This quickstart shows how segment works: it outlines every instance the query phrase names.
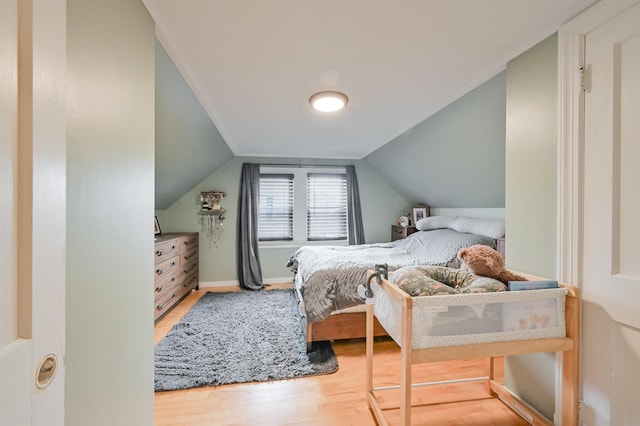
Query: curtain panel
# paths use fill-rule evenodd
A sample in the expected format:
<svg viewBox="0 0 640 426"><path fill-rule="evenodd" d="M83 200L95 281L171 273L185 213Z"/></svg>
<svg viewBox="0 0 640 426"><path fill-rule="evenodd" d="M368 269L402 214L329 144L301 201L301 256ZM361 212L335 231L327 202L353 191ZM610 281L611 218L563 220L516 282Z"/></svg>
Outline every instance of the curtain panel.
<svg viewBox="0 0 640 426"><path fill-rule="evenodd" d="M264 287L261 266L259 257L258 220L260 164L244 163L242 167L239 198L237 240L237 261L238 277L241 288L251 290L259 290Z"/></svg>
<svg viewBox="0 0 640 426"><path fill-rule="evenodd" d="M359 244L365 244L365 239L363 225L362 214L357 177L356 175L355 166L351 165L346 166L347 184L347 196L349 216L348 239L350 245Z"/></svg>

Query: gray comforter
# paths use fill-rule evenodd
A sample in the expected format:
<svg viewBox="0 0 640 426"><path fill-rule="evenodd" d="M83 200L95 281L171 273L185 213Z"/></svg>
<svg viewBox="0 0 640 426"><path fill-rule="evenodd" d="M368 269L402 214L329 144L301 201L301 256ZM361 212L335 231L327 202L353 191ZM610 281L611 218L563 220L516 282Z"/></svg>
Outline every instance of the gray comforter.
<svg viewBox="0 0 640 426"><path fill-rule="evenodd" d="M320 321L327 317L331 312L364 303L357 293L357 286L366 282L367 271L373 269L376 264L388 264L390 270L409 265L426 265L457 266L456 261L457 253L460 248L478 244L488 245L495 248L495 240L481 235L458 232L450 229L438 229L413 233L408 238L388 243L369 244L349 246L303 246L292 254L287 265L296 273L296 284L303 298L308 323Z"/></svg>

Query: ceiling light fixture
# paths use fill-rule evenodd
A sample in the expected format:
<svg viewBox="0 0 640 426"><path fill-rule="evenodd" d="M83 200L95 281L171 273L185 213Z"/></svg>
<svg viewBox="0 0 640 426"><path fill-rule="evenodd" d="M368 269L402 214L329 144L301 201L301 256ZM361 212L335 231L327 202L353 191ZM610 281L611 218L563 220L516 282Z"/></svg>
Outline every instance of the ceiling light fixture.
<svg viewBox="0 0 640 426"><path fill-rule="evenodd" d="M313 94L309 99L309 102L313 109L323 112L334 112L343 109L348 102L348 97L344 94L340 92L330 91L324 91Z"/></svg>

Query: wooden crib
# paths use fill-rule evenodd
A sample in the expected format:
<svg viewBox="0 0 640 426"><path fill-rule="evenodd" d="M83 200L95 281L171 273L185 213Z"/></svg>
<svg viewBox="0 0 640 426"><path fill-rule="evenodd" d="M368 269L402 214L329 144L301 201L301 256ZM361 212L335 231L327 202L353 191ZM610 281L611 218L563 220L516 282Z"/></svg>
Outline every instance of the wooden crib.
<svg viewBox="0 0 640 426"><path fill-rule="evenodd" d="M501 341L422 348L415 348L412 334L414 317L414 299L391 282L383 279L375 286L376 292L384 292L385 298L400 306L399 330L389 333L400 346L401 350L400 385L377 388L373 385L374 351L374 319L378 319L386 329L383 319L376 316L374 304L368 305L366 323L366 388L368 404L379 425L388 425L375 394L393 388L401 390L399 411L402 425L411 425L411 397L412 387L428 384L443 384L445 383L412 383L412 365L419 363L472 358L487 358L485 377L465 379L460 381L481 380L485 382L485 389L488 394L497 397L515 412L533 424L547 425L552 423L519 399L494 379L494 357L541 352L562 352L562 425L578 425L578 363L580 300L578 288L572 286L561 284L567 291L564 300L564 322L566 333L559 337Z"/></svg>

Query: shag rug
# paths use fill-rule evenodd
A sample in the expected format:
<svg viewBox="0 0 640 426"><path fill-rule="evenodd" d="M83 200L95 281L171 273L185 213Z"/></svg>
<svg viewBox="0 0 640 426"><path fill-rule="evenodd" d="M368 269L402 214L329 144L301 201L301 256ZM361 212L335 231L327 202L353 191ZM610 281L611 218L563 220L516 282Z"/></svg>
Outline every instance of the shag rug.
<svg viewBox="0 0 640 426"><path fill-rule="evenodd" d="M308 354L302 325L293 290L287 289L228 292L209 292L202 296L183 318L155 347L155 391L164 391L238 383L287 379L304 376L334 373L338 368L337 359L329 342L316 342L312 351Z"/></svg>

